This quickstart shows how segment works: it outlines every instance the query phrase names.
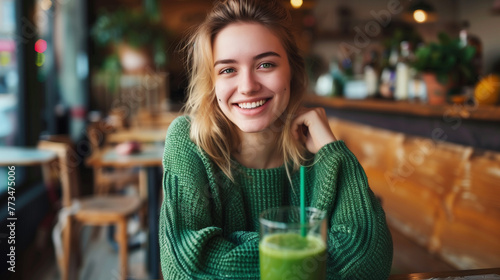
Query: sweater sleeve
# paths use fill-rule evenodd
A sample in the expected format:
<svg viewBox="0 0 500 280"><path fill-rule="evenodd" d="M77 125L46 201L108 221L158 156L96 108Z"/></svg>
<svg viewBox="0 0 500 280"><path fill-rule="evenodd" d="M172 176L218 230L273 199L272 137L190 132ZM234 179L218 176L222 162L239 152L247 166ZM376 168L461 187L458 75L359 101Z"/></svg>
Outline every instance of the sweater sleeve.
<svg viewBox="0 0 500 280"><path fill-rule="evenodd" d="M343 141L337 141L324 146L315 156L315 162L311 171L313 177L311 182L314 186L311 201L313 206L327 211L329 216L328 254L329 252L327 271L328 279L387 279L390 272L392 260L392 239L385 220L385 214L379 202L369 187L367 179L363 169L355 157L348 149Z"/></svg>
<svg viewBox="0 0 500 280"><path fill-rule="evenodd" d="M189 125L185 124L188 120L184 119L172 123L167 134L164 156L164 172L163 183L164 199L161 207L159 232L161 263L164 279L259 279L258 254L258 234L254 232L245 232L239 231L228 234L223 232L223 228L216 226L218 217L214 216L217 200L211 189L214 183L212 175L208 174L207 162L200 154L199 150L189 139Z"/></svg>

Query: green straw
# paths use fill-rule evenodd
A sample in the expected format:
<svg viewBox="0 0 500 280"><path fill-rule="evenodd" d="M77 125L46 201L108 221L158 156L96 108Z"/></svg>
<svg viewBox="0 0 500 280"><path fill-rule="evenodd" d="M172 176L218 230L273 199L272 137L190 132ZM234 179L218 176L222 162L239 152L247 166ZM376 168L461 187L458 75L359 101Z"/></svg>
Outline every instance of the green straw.
<svg viewBox="0 0 500 280"><path fill-rule="evenodd" d="M300 170L300 213L301 233L302 237L306 237L307 232L306 231L306 220L305 199L305 167L301 165Z"/></svg>

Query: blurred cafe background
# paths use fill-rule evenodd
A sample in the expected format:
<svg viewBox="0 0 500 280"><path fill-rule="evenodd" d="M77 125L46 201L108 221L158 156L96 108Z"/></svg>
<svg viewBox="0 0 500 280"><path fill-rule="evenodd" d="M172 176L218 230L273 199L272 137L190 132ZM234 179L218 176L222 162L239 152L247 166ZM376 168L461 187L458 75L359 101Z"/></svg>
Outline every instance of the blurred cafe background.
<svg viewBox="0 0 500 280"><path fill-rule="evenodd" d="M1 279L82 279L160 279L157 233L158 206L161 201L161 159L164 139L169 123L177 116L185 99L186 69L179 46L188 31L202 21L212 2L203 0L0 0L0 247ZM393 274L500 267L500 0L290 0L283 1L291 11L296 36L305 59L310 81L305 106L323 106L328 113L332 130L356 155L366 172L371 187L384 207L394 240Z"/></svg>

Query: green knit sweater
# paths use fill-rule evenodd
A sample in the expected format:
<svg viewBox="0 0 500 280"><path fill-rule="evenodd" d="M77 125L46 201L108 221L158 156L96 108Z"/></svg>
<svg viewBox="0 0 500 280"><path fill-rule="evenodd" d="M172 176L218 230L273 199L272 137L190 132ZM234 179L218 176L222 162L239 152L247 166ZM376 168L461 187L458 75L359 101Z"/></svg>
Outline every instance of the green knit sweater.
<svg viewBox="0 0 500 280"><path fill-rule="evenodd" d="M161 264L164 279L259 279L259 256L258 252L259 232L258 215L265 209L285 205L299 205L299 172L292 174L292 187L287 178L284 166L271 169L249 169L234 161L235 182L230 181L210 159L189 138L190 123L186 117L179 117L170 126L167 134L163 159L164 173L163 182L164 200L161 208L159 233ZM392 262L392 241L381 206L368 186L366 175L355 157L341 140L325 145L315 156L314 161L306 171L306 204L327 211L329 219L327 279L387 279Z"/></svg>

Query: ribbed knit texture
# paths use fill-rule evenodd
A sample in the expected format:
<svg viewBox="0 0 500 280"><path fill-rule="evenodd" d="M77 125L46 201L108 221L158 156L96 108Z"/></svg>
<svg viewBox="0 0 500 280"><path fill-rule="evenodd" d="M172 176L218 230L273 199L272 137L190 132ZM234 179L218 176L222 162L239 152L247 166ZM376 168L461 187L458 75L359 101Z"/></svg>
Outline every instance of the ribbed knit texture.
<svg viewBox="0 0 500 280"><path fill-rule="evenodd" d="M258 215L267 208L287 205L299 205L299 172L292 174L292 187L289 182L284 167L269 169L253 169L247 168L234 161L235 183L231 182L189 138L190 122L184 117L179 117L170 125L167 135L163 160L164 170L163 186L164 200L161 208L159 233L161 264L164 279L259 279L259 257L258 253L259 231ZM317 153L307 169L306 188L307 205L327 211L329 219L327 279L388 279L392 260L392 241L381 206L368 186L366 175L355 157L341 140L325 146Z"/></svg>

